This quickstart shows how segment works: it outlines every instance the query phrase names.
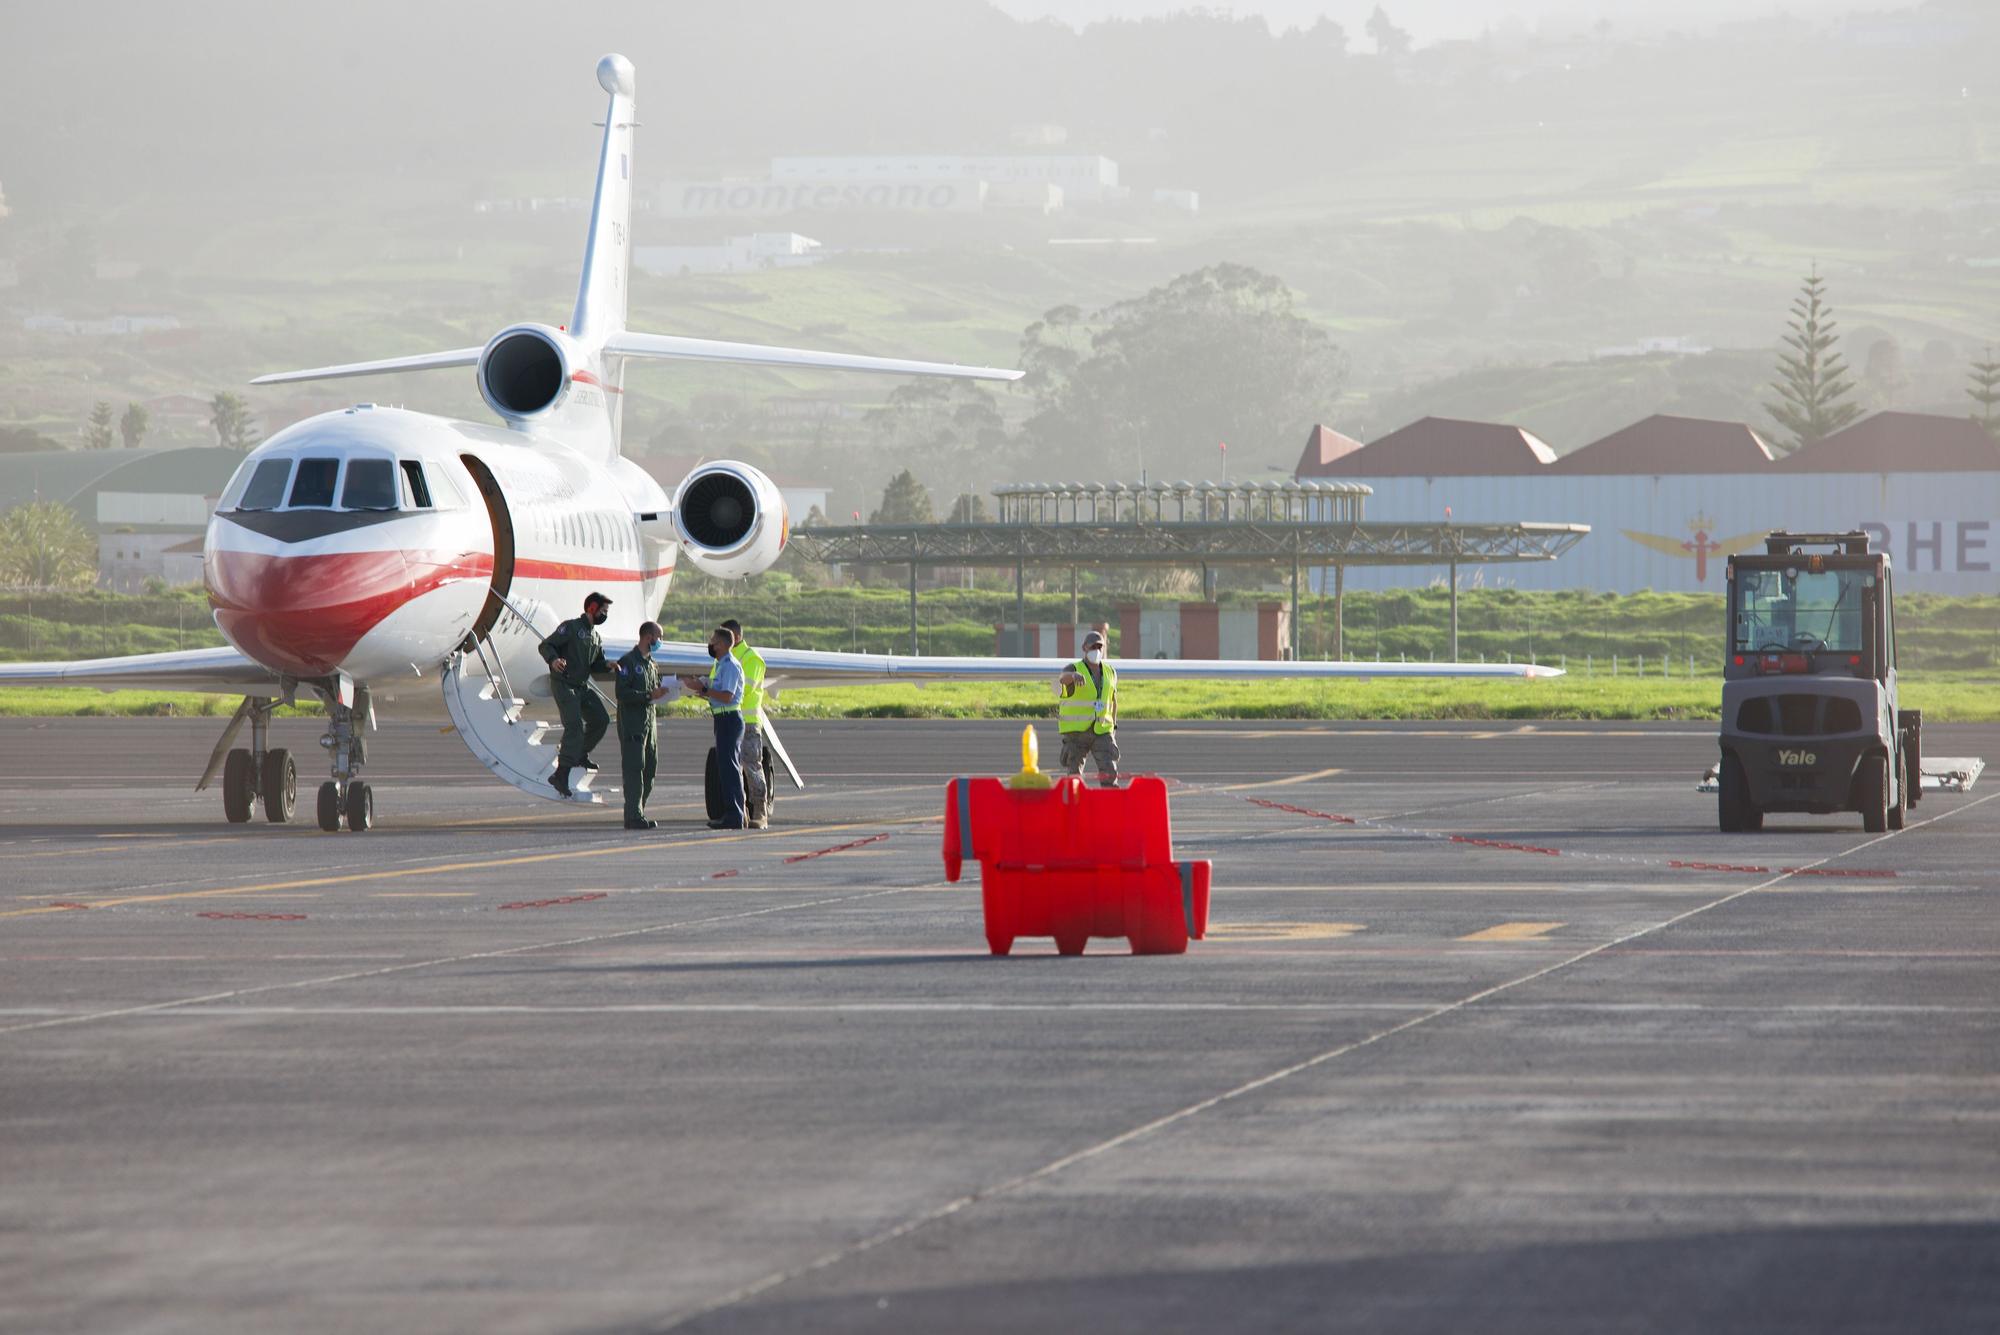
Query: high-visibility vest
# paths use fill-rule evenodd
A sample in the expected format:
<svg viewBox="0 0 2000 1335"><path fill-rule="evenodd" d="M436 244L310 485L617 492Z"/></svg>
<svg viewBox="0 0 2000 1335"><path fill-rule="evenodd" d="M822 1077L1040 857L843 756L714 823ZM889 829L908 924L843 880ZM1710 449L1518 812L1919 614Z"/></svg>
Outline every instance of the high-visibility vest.
<svg viewBox="0 0 2000 1335"><path fill-rule="evenodd" d="M761 726L764 720L762 708L764 691L762 684L766 674L765 662L755 649L746 642L739 642L732 648L731 653L743 670L745 682L740 703L746 726Z"/></svg>
<svg viewBox="0 0 2000 1335"><path fill-rule="evenodd" d="M1081 660L1071 664L1067 670L1080 676L1081 681L1061 698L1059 712L1059 731L1064 734L1094 731L1100 734L1109 734L1115 729L1115 707L1116 671L1108 661L1101 664L1101 688L1094 687L1089 669Z"/></svg>

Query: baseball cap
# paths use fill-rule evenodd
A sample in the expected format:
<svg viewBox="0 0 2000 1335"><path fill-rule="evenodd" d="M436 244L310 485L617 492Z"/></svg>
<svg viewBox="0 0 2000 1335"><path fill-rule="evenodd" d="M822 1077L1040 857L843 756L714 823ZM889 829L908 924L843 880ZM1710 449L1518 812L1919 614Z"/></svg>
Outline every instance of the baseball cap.
<svg viewBox="0 0 2000 1335"><path fill-rule="evenodd" d="M1082 648L1087 648L1095 646L1104 646L1106 642L1105 636L1100 632L1094 629L1085 634L1082 641Z"/></svg>

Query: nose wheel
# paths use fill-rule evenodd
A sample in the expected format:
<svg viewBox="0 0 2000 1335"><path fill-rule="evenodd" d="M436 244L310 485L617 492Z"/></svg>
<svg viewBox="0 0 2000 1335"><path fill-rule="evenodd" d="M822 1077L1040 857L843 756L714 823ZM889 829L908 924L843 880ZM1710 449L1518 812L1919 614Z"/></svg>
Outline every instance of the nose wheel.
<svg viewBox="0 0 2000 1335"><path fill-rule="evenodd" d="M320 786L317 799L318 825L323 831L336 832L344 827L355 834L371 829L375 821L372 787L357 776L366 758L366 745L357 724L362 719L373 719L364 689L356 692L354 705L344 704L332 690L321 693L328 709L329 725L320 745L328 752L333 777Z"/></svg>
<svg viewBox="0 0 2000 1335"><path fill-rule="evenodd" d="M359 780L349 782L344 793L337 782L330 780L321 785L318 795L318 822L321 829L328 832L338 832L343 826L355 833L365 832L373 827L374 805L371 785Z"/></svg>

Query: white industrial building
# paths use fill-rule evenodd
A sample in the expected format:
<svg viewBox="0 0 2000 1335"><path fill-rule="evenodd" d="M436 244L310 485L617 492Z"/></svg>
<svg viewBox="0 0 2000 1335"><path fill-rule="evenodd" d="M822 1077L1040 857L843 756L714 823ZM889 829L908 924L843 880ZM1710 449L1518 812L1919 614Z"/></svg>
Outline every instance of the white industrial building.
<svg viewBox="0 0 2000 1335"><path fill-rule="evenodd" d="M1359 481L1371 487L1370 520L1495 522L1544 521L1589 523L1592 534L1556 563L1512 565L1494 581L1518 587L1611 591L1720 591L1725 556L1757 547L1770 530L1833 531L1865 528L1891 556L1901 591L1962 595L1994 593L2000 548L2000 442L1965 418L1886 411L1781 459L1745 424L1666 416L1650 417L1564 456L1521 427L1427 417L1365 445L1323 427L1314 430L1295 476ZM1346 572L1347 587L1374 589L1408 584L1420 572L1355 568Z"/></svg>

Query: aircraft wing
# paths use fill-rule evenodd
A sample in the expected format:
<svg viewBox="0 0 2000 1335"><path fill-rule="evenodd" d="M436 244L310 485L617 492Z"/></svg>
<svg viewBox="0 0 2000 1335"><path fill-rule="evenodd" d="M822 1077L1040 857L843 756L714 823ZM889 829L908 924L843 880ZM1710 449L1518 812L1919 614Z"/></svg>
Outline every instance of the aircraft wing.
<svg viewBox="0 0 2000 1335"><path fill-rule="evenodd" d="M0 686L52 687L56 686L89 687L103 690L132 689L178 692L240 694L263 691L275 696L280 691L277 676L230 646L59 662L0 663Z"/></svg>
<svg viewBox="0 0 2000 1335"><path fill-rule="evenodd" d="M1011 381L1020 379L1025 373L1017 370L818 351L627 331L612 334L604 347L605 354L637 359L683 360L823 368L909 375L930 375L972 379Z"/></svg>
<svg viewBox="0 0 2000 1335"><path fill-rule="evenodd" d="M1050 681L1074 660L1063 658L938 657L769 648L758 645L771 687L805 688L903 681ZM1360 679L1383 677L1479 678L1484 679L1544 678L1563 675L1560 668L1527 664L1190 660L1186 659L1112 659L1122 681L1182 679L1229 680ZM704 647L688 643L661 643L653 656L664 672L706 675L712 663Z"/></svg>

